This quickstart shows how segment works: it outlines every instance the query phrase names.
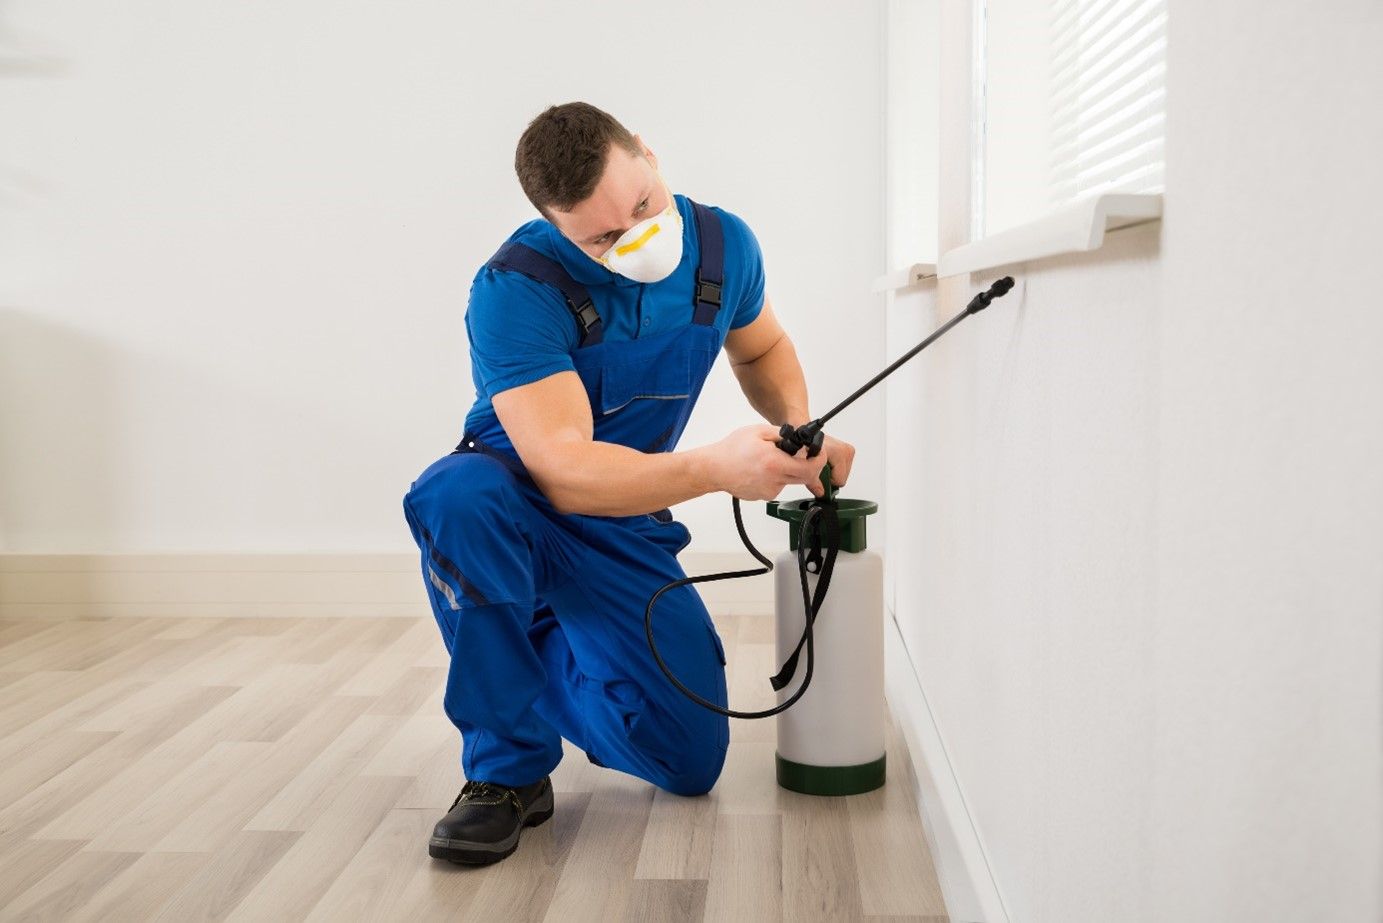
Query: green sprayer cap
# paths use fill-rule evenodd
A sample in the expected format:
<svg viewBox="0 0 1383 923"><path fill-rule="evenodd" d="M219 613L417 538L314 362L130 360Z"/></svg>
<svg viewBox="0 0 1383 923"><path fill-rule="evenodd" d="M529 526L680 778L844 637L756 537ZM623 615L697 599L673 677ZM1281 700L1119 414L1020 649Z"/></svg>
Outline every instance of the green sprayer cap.
<svg viewBox="0 0 1383 923"><path fill-rule="evenodd" d="M866 550L866 517L878 511L878 504L873 501L835 498L835 489L831 482L831 467L828 463L822 470L822 483L826 491L824 499L835 499L836 507L841 529L841 539L840 550L855 553ZM789 525L790 548L795 551L800 544L802 523L815 498L790 501L768 501L766 509L768 515L787 521Z"/></svg>

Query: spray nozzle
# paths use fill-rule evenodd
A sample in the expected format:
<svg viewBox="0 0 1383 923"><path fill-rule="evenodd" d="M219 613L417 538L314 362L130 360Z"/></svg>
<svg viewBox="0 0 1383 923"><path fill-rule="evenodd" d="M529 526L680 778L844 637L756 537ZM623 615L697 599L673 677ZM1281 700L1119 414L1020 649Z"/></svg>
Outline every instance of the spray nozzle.
<svg viewBox="0 0 1383 923"><path fill-rule="evenodd" d="M976 295L966 308L966 314L975 314L989 306L993 299L1001 297L1008 293L1014 286L1013 277L1005 276L994 282L989 289Z"/></svg>

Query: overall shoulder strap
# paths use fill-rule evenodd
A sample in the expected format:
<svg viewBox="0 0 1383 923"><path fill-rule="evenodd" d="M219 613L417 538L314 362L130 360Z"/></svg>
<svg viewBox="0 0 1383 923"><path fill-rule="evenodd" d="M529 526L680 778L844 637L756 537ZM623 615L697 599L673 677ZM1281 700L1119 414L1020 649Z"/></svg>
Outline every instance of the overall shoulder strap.
<svg viewBox="0 0 1383 923"><path fill-rule="evenodd" d="M603 323L586 288L574 280L558 262L519 242L511 241L502 246L486 265L497 270L518 272L538 282L552 286L561 293L578 327L579 347L599 344L603 338Z"/></svg>
<svg viewBox="0 0 1383 923"><path fill-rule="evenodd" d="M700 263L697 269L694 302L693 323L701 325L713 325L721 304L724 262L724 249L723 234L720 219L711 208L690 200L694 212L700 245Z"/></svg>

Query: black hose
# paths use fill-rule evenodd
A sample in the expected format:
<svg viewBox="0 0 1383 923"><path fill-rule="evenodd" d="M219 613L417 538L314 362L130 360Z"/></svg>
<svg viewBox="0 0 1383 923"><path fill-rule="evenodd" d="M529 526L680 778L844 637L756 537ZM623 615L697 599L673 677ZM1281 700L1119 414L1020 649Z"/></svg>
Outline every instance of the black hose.
<svg viewBox="0 0 1383 923"><path fill-rule="evenodd" d="M764 566L758 569L728 572L679 579L660 588L650 599L645 612L645 626L648 644L658 666L675 687L698 705L728 717L746 719L766 718L779 714L794 704L808 689L814 669L813 623L824 599L824 593L818 595L814 606L807 578L807 539L811 528L822 514L823 506L811 505L803 519L797 553L806 620L804 635L807 659L801 686L790 698L773 708L753 713L724 708L692 691L677 678L658 652L653 634L652 615L655 604L661 595L671 589L698 583L763 575L774 571L774 564L751 543L743 523L739 498L732 497L733 512L739 535L746 549ZM835 555L829 554L818 581L829 581Z"/></svg>

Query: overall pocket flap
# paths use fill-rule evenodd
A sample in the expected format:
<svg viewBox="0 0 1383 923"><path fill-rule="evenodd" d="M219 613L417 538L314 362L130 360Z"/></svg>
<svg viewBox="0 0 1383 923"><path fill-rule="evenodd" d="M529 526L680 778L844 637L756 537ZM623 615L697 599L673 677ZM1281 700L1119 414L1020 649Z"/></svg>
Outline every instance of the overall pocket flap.
<svg viewBox="0 0 1383 923"><path fill-rule="evenodd" d="M657 399L670 400L690 397L693 390L690 355L686 352L675 352L630 363L602 367L600 378L600 411L602 415L614 413L638 399Z"/></svg>

